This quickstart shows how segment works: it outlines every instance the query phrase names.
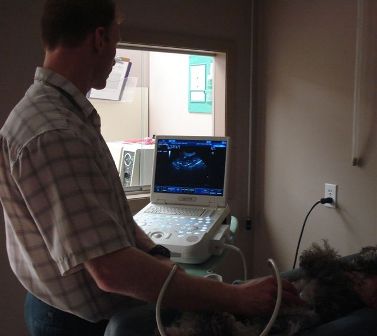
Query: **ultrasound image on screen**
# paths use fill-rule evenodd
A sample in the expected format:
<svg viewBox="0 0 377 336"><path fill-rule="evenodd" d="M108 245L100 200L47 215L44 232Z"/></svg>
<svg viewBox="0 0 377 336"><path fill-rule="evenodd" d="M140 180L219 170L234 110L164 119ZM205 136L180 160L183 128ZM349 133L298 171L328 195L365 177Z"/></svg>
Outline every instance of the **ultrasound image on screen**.
<svg viewBox="0 0 377 336"><path fill-rule="evenodd" d="M223 196L226 152L226 141L180 140L160 139L157 145L155 184L154 190L157 192Z"/></svg>

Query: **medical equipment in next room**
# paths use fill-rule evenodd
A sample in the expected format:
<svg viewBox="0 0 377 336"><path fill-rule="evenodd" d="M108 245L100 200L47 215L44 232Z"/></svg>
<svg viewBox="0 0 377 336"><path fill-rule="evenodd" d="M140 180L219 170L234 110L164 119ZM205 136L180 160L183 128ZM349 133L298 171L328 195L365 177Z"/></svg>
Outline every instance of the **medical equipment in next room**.
<svg viewBox="0 0 377 336"><path fill-rule="evenodd" d="M136 186L148 186L151 184L152 176L152 171L154 148L154 144L130 143L119 141L117 142L109 142L107 143L118 171L122 185L124 189Z"/></svg>

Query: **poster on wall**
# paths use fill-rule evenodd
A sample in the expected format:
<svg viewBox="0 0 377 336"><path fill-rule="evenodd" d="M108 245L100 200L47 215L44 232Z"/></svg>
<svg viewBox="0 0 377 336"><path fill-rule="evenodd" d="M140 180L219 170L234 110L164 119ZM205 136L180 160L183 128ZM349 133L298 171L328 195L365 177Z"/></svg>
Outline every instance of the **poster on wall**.
<svg viewBox="0 0 377 336"><path fill-rule="evenodd" d="M109 100L119 101L121 98L132 63L126 58L116 58L115 63L109 76L107 79L105 88L100 90L92 89L89 93L89 98Z"/></svg>
<svg viewBox="0 0 377 336"><path fill-rule="evenodd" d="M189 82L188 105L188 111L192 113L212 113L212 98L213 90L212 92L213 74L213 56L189 55Z"/></svg>

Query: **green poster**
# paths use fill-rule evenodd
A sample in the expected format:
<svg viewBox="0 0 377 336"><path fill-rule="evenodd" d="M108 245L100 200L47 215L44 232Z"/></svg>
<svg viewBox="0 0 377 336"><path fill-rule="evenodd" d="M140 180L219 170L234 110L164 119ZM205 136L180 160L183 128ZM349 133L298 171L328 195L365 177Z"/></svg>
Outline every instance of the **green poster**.
<svg viewBox="0 0 377 336"><path fill-rule="evenodd" d="M189 83L188 104L188 108L189 112L196 113L212 113L212 98L213 90L212 92L213 82L213 56L209 56L189 55Z"/></svg>

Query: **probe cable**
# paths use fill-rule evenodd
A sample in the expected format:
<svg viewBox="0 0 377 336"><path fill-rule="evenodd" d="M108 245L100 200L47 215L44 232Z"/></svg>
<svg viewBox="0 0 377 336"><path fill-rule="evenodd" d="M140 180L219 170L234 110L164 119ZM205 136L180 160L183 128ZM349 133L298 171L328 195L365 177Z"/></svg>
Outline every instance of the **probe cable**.
<svg viewBox="0 0 377 336"><path fill-rule="evenodd" d="M265 328L259 336L266 336L270 330L277 317L279 309L281 304L282 294L282 283L279 271L273 259L268 259L268 263L273 269L274 273L277 283L277 297L275 305L274 310L268 323ZM164 283L159 293L156 305L156 319L158 330L161 336L167 336L164 330L161 319L161 303L166 290L169 284L177 269L177 265L174 265ZM240 256L243 256L242 251Z"/></svg>
<svg viewBox="0 0 377 336"><path fill-rule="evenodd" d="M166 334L163 327L161 319L161 303L166 290L171 280L177 269L177 265L175 263L164 283L159 293L156 305L156 319L158 330L161 336L166 336Z"/></svg>
<svg viewBox="0 0 377 336"><path fill-rule="evenodd" d="M246 261L245 257L243 253L239 248L234 245L230 244L224 244L224 247L228 249L234 250L234 251L238 252L241 257L243 266L244 274L244 281L247 281L248 277L247 273L248 273Z"/></svg>
<svg viewBox="0 0 377 336"><path fill-rule="evenodd" d="M268 259L269 267L270 265L273 269L275 278L277 282L277 297L275 305L274 310L268 323L265 328L261 333L260 336L266 336L270 330L277 317L281 303L282 297L282 281L280 275L280 273L273 259Z"/></svg>
<svg viewBox="0 0 377 336"><path fill-rule="evenodd" d="M268 323L265 328L260 335L261 336L266 336L270 330L277 317L280 308L282 297L282 281L280 275L280 273L273 259L268 259L269 266L273 268L274 274L274 276L277 282L277 297L275 305L274 310ZM240 255L242 260L244 272L244 281L247 281L247 269L246 260L243 253L242 254L242 250L235 246L230 244L224 244L224 247L238 252Z"/></svg>

